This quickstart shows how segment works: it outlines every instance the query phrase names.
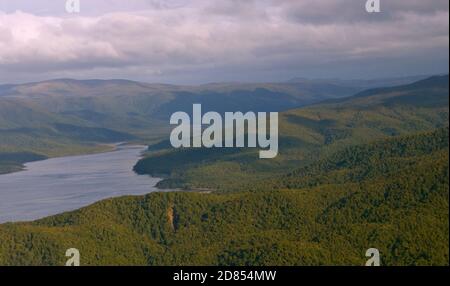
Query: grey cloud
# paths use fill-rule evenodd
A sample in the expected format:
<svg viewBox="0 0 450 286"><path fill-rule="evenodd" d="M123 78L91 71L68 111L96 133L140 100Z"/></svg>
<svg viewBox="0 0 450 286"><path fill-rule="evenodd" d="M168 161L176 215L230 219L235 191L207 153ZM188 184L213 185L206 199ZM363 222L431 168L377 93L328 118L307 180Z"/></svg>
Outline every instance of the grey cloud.
<svg viewBox="0 0 450 286"><path fill-rule="evenodd" d="M372 22L378 22L395 20L406 13L422 14L432 14L449 10L449 1L445 0L430 0L426 1L420 0L398 0L380 1L381 5L381 13L375 14L368 14L365 10L366 0L340 0L318 1L311 0L295 1L281 1L277 2L285 14L288 18L301 23L320 24L345 23Z"/></svg>
<svg viewBox="0 0 450 286"><path fill-rule="evenodd" d="M429 0L426 5L416 0L398 0L382 1L382 14L370 15L364 11L364 0L302 1L273 1L269 0L249 1L194 1L180 0L169 2L132 0L128 2L112 0L109 9L103 0L89 0L92 11L75 16L61 16L56 13L49 15L35 15L28 10L17 12L0 13L0 82L25 81L31 78L50 77L105 78L116 77L153 81L193 81L197 82L231 80L278 80L283 77L306 76L338 76L355 77L380 73L424 73L448 70L448 1Z"/></svg>
<svg viewBox="0 0 450 286"><path fill-rule="evenodd" d="M94 16L112 12L137 11L152 9L160 10L169 9L174 9L182 7L189 3L189 0L118 0L80 0L82 10L84 15L89 15ZM0 10L9 13L20 11L37 15L46 16L68 16L65 10L65 4L67 0L0 0Z"/></svg>

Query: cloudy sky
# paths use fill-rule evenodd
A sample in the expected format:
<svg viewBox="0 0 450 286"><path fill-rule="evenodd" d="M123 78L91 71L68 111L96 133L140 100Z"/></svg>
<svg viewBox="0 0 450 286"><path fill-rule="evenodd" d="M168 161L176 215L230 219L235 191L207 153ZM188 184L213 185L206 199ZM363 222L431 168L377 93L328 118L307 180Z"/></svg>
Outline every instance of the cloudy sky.
<svg viewBox="0 0 450 286"><path fill-rule="evenodd" d="M366 13L364 0L128 0L80 0L81 12L72 14L66 12L66 0L0 0L0 83L10 83L43 80L53 78L123 78L143 81L188 84L228 81L282 81L294 77L323 78L367 78L442 73L448 73L449 25L449 0L381 0L381 13Z"/></svg>

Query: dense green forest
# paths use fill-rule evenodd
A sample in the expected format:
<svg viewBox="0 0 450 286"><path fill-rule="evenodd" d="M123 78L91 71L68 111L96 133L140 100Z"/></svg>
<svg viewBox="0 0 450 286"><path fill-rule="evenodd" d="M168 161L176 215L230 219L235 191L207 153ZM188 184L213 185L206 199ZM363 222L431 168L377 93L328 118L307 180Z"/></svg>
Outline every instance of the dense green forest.
<svg viewBox="0 0 450 286"><path fill-rule="evenodd" d="M258 160L258 149L230 149L226 148L220 149L172 149L167 141L149 147L149 156L136 164L135 171L141 174L166 175L167 179L159 183L161 188L213 189L221 191L240 190L246 185L256 183L267 178L285 174L290 170L308 165L348 146L368 143L377 140L428 131L447 126L449 121L449 86L448 75L432 77L412 84L395 87L368 90L348 98L334 100L281 113L280 118L279 155L273 160Z"/></svg>
<svg viewBox="0 0 450 286"><path fill-rule="evenodd" d="M80 250L82 265L364 265L366 258L364 254L368 248L374 247L380 249L382 265L445 265L449 264L448 249L448 194L448 127L435 132L384 140L343 150L309 168L302 168L274 181L280 189L270 190L262 184L254 190L229 193L184 192L155 193L142 197L126 197L106 200L80 210L51 217L31 223L4 224L0 228L0 265L63 265L66 259L64 250L74 247Z"/></svg>
<svg viewBox="0 0 450 286"><path fill-rule="evenodd" d="M64 79L25 84L0 86L0 152L8 157L8 161L0 159L0 173L12 172L23 168L21 154L26 153L41 158L93 153L111 149L104 144L120 142L152 143L167 137L169 129L167 122L171 113L175 111L191 111L193 103L202 103L204 110L225 111L232 110L251 111L282 111L329 99L338 99L366 89L367 87L393 85L413 81L416 77L375 81L354 81L324 80L319 81L299 79L284 83L213 84L200 86L178 86L142 83L123 80L89 80L81 81ZM285 138L286 144L299 143Z"/></svg>
<svg viewBox="0 0 450 286"><path fill-rule="evenodd" d="M334 99L358 92L370 86L379 86L412 81L415 77L373 81L320 81L298 80L282 83L213 84L198 86L183 86L152 84L123 80L81 80L62 79L15 85L0 85L0 153L8 157L8 161L0 159L0 173L16 171L22 169L22 153L29 153L36 157L52 157L91 153L108 150L106 143L128 142L144 144L148 144L167 137L169 131L168 120L173 111L190 111L193 103L202 103L205 110L226 111L235 109L261 111L271 110L279 111L297 107L327 99Z"/></svg>
<svg viewBox="0 0 450 286"><path fill-rule="evenodd" d="M272 160L259 160L256 149L189 149L171 150L165 140L150 146L146 157L135 165L138 173L168 176L159 187L191 189L185 191L153 193L145 196L131 196L105 200L79 210L42 219L34 222L0 224L0 265L65 265L67 248L79 248L83 265L364 265L366 249L374 248L380 249L381 265L449 265L449 100L448 75L434 77L411 84L394 87L372 89L348 98L330 100L280 114L280 155Z"/></svg>

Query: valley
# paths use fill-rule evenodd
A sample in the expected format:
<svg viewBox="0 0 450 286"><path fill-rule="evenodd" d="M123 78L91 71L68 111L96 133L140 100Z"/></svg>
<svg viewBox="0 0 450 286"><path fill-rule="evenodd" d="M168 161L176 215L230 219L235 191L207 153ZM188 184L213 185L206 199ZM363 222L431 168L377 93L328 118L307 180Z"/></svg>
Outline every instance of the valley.
<svg viewBox="0 0 450 286"><path fill-rule="evenodd" d="M431 77L399 85L366 89L347 96L335 95L317 102L298 101L299 106L284 110L280 106L279 141L279 155L273 159L260 161L257 150L250 148L189 148L173 149L168 141L167 124L158 125L171 110L184 109L187 113L197 101L220 113L223 101L208 105L212 98L179 98L171 102L174 106L156 108L151 118L138 113L131 116L141 118L145 124L160 126L152 133L150 128L140 131L123 109L109 115L112 121L121 121L121 125L99 125L75 115L57 117L56 124L49 120L47 128L62 135L55 137L79 144L102 144L128 133L130 142L148 142L145 157L129 165L139 174L165 178L156 184L160 191L142 195L105 199L83 208L29 222L0 224L0 265L64 265L66 249L75 247L80 250L83 265L250 265L254 266L287 265L365 265L365 250L374 247L380 250L382 265L448 265L449 153L449 110L448 75ZM246 107L264 111L270 107L270 101L261 100L258 105ZM114 131L90 132L92 128L107 128ZM200 190L192 191L162 192L163 189ZM14 157L26 162L30 155L20 157L17 152ZM14 127L10 118L2 124ZM69 124L78 128L66 128L57 124ZM36 154L45 154L44 149L37 149ZM26 152L28 147L14 151ZM96 103L101 98L89 99ZM108 188L109 182L100 187Z"/></svg>
<svg viewBox="0 0 450 286"><path fill-rule="evenodd" d="M408 77L367 81L318 80L296 79L283 83L220 83L195 86L181 86L143 83L125 80L83 80L59 79L33 83L0 85L0 174L21 170L25 162L23 154L27 154L30 160L100 152L110 150L105 144L125 141L138 144L156 143L163 138L167 138L170 131L169 118L172 113L178 111L191 112L193 103L201 103L206 111L215 111L221 113L231 110L236 111L280 111L313 103L326 99L344 97L373 86L393 85L416 80L419 77Z"/></svg>
<svg viewBox="0 0 450 286"><path fill-rule="evenodd" d="M363 265L365 261L365 249L376 246L381 252L383 265L447 265L448 259L448 128L438 132L384 141L360 149L359 154L370 162L368 172L358 167L352 168L353 152L345 151L338 154L337 170L330 173L323 171L331 168L322 164L306 169L310 175L304 176L301 171L295 172L286 179L280 178L281 184L272 181L272 186L260 185L258 189L230 193L160 192L138 197L125 197L105 200L79 210L50 217L30 223L6 224L0 226L0 265L63 265L65 249L76 246L81 252L83 265L334 265ZM379 158L385 148L394 146L394 151ZM384 162L389 162L391 169L385 167Z"/></svg>
<svg viewBox="0 0 450 286"><path fill-rule="evenodd" d="M63 266L60 271L75 272L56 277L52 268L44 282L84 280L81 272L99 272L95 266L122 266L105 275L129 285L132 280L209 284L246 281L283 284L331 279L335 282L384 284L392 279L382 271L403 276L400 280L429 281L450 267L449 158L450 99L449 86L449 0L365 0L355 1L277 0L251 1L239 0L108 0L0 0L0 274L11 272L11 280L34 277L48 266ZM440 266L428 276L429 267L411 270L401 266ZM31 265L33 276L17 274L29 271ZM361 266L365 267L325 267L321 266Z"/></svg>
<svg viewBox="0 0 450 286"><path fill-rule="evenodd" d="M126 195L142 195L158 190L153 186L161 179L148 176L138 176L132 171L132 167L140 157L146 146L115 145L113 150L97 154L68 156L27 163L25 171L0 176L0 223L20 221L30 221L83 207L103 199Z"/></svg>
<svg viewBox="0 0 450 286"><path fill-rule="evenodd" d="M389 88L373 89L343 99L331 100L280 113L279 134L279 155L269 162L258 159L258 152L251 148L235 148L231 150L211 149L190 149L174 150L167 141L149 147L149 156L138 162L134 168L139 174L164 174L169 177L157 185L163 188L206 188L226 191L242 189L246 185L251 185L267 177L284 174L291 170L306 166L330 155L348 146L371 143L372 141L429 131L448 126L449 115L448 76L437 76L408 85Z"/></svg>

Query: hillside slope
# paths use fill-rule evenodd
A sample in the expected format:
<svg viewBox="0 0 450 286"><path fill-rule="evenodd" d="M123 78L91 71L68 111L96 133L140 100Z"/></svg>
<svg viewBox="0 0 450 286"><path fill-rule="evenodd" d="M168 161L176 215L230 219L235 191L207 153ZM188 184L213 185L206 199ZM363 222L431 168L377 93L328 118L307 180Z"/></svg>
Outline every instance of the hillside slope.
<svg viewBox="0 0 450 286"><path fill-rule="evenodd" d="M42 82L0 86L0 153L9 153L9 162L0 161L0 167L4 172L17 170L22 163L19 157L11 166L13 154L26 152L39 156L49 157L93 152L106 149L101 144L114 142L131 141L142 143L153 142L167 136L169 129L169 116L176 111L191 111L193 103L202 103L204 110L226 111L231 110L285 110L325 99L343 97L363 89L359 85L328 82L276 83L246 84L241 83L215 84L196 86L180 86L142 83L124 80L83 80L60 79Z"/></svg>
<svg viewBox="0 0 450 286"><path fill-rule="evenodd" d="M150 147L148 157L136 163L135 170L141 174L164 174L169 177L160 183L159 187L208 188L228 191L232 189L240 190L244 184L252 184L262 179L284 174L292 170L309 164L336 152L347 146L369 143L376 140L429 131L449 125L449 91L448 87L449 77L446 75L433 77L407 85L369 90L347 98L334 100L281 113L280 118L279 155L273 160L260 160L256 149L173 149L167 141Z"/></svg>
<svg viewBox="0 0 450 286"><path fill-rule="evenodd" d="M128 197L106 200L80 210L51 217L31 223L4 224L0 226L0 265L63 265L66 259L64 250L74 247L80 250L82 265L364 265L366 258L364 254L368 248L374 247L380 249L382 265L449 265L448 206L449 187L448 182L448 128L434 132L396 138L342 150L328 160L334 165L318 164L306 177L301 170L293 172L290 179L281 176L278 190L267 191L263 183L257 192L245 191L229 194L181 192L169 193L155 193L142 197ZM370 170L361 169L360 158L369 158ZM360 150L355 155L352 148ZM342 176L333 176L339 172Z"/></svg>

